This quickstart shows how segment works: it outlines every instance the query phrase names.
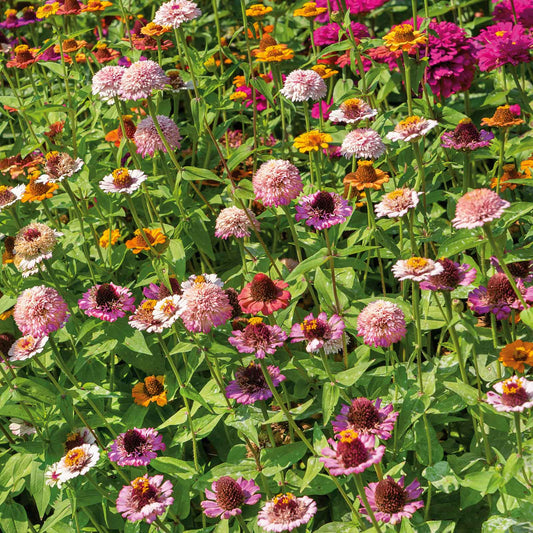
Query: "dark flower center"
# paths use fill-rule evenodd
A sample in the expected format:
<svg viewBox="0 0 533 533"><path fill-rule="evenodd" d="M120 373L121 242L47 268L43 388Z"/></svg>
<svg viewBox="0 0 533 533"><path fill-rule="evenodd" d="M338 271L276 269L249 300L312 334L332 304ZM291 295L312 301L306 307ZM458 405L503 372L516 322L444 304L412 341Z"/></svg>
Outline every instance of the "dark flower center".
<svg viewBox="0 0 533 533"><path fill-rule="evenodd" d="M502 106L498 107L493 116L493 120L502 124L513 122L517 118L510 110L509 106Z"/></svg>
<svg viewBox="0 0 533 533"><path fill-rule="evenodd" d="M354 174L355 174L356 180L361 183L374 183L378 178L377 174L375 169L371 163L364 162L360 162L358 167Z"/></svg>
<svg viewBox="0 0 533 533"><path fill-rule="evenodd" d="M356 398L352 403L347 414L347 418L350 424L357 430L370 430L374 428L378 425L380 420L378 411L373 403L366 398Z"/></svg>
<svg viewBox="0 0 533 533"><path fill-rule="evenodd" d="M454 262L448 259L440 259L438 262L442 265L443 269L441 273L434 276L431 276L431 280L439 285L454 288L456 288L461 280L460 272Z"/></svg>
<svg viewBox="0 0 533 533"><path fill-rule="evenodd" d="M244 330L243 336L246 343L255 346L264 344L269 342L270 338L270 332L268 326L261 322L259 323L252 323L248 324Z"/></svg>
<svg viewBox="0 0 533 533"><path fill-rule="evenodd" d="M263 274L257 274L254 278L252 282L250 291L252 298L256 301L262 301L266 302L274 300L278 297L278 292L279 290L272 280L267 276Z"/></svg>
<svg viewBox="0 0 533 533"><path fill-rule="evenodd" d="M397 483L391 479L384 479L378 483L375 492L375 500L376 506L380 512L391 514L399 512L403 509L406 503L407 497L406 491Z"/></svg>
<svg viewBox="0 0 533 533"><path fill-rule="evenodd" d="M310 320L304 320L301 325L302 332L307 340L324 339L327 333L329 333L329 327L327 323L328 322L320 321L317 319Z"/></svg>
<svg viewBox="0 0 533 533"><path fill-rule="evenodd" d="M48 192L49 188L49 187L46 183L42 183L38 182L35 180L31 180L29 184L28 183L28 188L30 193L35 196L39 196Z"/></svg>
<svg viewBox="0 0 533 533"><path fill-rule="evenodd" d="M144 391L147 395L151 397L156 396L160 394L164 391L164 386L156 377L152 376L145 379L144 387Z"/></svg>
<svg viewBox="0 0 533 533"><path fill-rule="evenodd" d="M324 214L332 214L335 209L335 202L333 197L330 193L321 191L315 197L311 205L312 208L322 212Z"/></svg>
<svg viewBox="0 0 533 533"><path fill-rule="evenodd" d="M473 142L478 142L480 139L480 135L478 130L475 125L471 122L462 122L464 123L459 123L453 133L453 138L456 143L463 145L467 145Z"/></svg>
<svg viewBox="0 0 533 533"><path fill-rule="evenodd" d="M223 510L228 511L239 508L243 505L245 498L244 493L239 484L233 479L227 476L223 476L215 483L216 489L216 502Z"/></svg>
<svg viewBox="0 0 533 533"><path fill-rule="evenodd" d="M75 448L82 446L85 442L80 432L76 432L74 433L70 433L67 437L65 444L64 443L65 452L67 452Z"/></svg>
<svg viewBox="0 0 533 533"><path fill-rule="evenodd" d="M276 516L285 518L289 517L294 516L298 509L298 503L292 493L287 493L285 494L281 494L275 497L273 500L274 505L273 510Z"/></svg>
<svg viewBox="0 0 533 533"><path fill-rule="evenodd" d="M268 388L260 366L251 363L248 367L242 367L236 371L235 378L240 388L244 393L253 394Z"/></svg>
<svg viewBox="0 0 533 533"><path fill-rule="evenodd" d="M0 354L6 356L13 343L15 340L14 336L8 333L4 333L0 334Z"/></svg>
<svg viewBox="0 0 533 533"><path fill-rule="evenodd" d="M238 317L242 315L242 310L238 301L238 294L236 290L232 288L229 288L224 291L228 298L230 304L232 308L232 315L230 319L231 321Z"/></svg>
<svg viewBox="0 0 533 533"><path fill-rule="evenodd" d="M181 296L182 292L181 287L179 281L173 277L169 277L169 283L173 293L170 292L168 288L164 283L160 284L158 292L158 300L164 299L172 294L177 294Z"/></svg>
<svg viewBox="0 0 533 533"><path fill-rule="evenodd" d="M141 451L140 448L146 443L146 439L141 433L134 429L130 429L124 434L123 441L123 445L125 450L129 454L136 452Z"/></svg>
<svg viewBox="0 0 533 533"><path fill-rule="evenodd" d="M487 292L490 302L495 303L503 302L508 303L513 303L516 299L516 295L506 275L502 273L497 273L489 279L487 286Z"/></svg>
<svg viewBox="0 0 533 533"><path fill-rule="evenodd" d="M12 202L15 197L15 195L11 192L11 188L6 186L0 186L0 206L4 205L10 202Z"/></svg>
<svg viewBox="0 0 533 533"><path fill-rule="evenodd" d="M33 241L41 237L41 233L38 229L34 228L28 228L24 233L24 237L26 241Z"/></svg>
<svg viewBox="0 0 533 533"><path fill-rule="evenodd" d="M7 236L4 240L4 244L5 250L7 253L12 254L14 250L15 238L11 236Z"/></svg>
<svg viewBox="0 0 533 533"><path fill-rule="evenodd" d="M133 490L131 496L132 502L137 510L141 509L147 505L154 502L157 498L158 494L157 488L151 485L148 479L144 478L136 478L132 483Z"/></svg>
<svg viewBox="0 0 533 533"><path fill-rule="evenodd" d="M529 397L525 389L521 386L517 384L512 384L509 386L504 386L504 391L501 397L502 404L509 407L514 407L519 406L530 400Z"/></svg>
<svg viewBox="0 0 533 533"><path fill-rule="evenodd" d="M531 261L522 261L518 262L507 264L509 271L512 275L514 277L522 278L526 278L530 273L531 265Z"/></svg>
<svg viewBox="0 0 533 533"><path fill-rule="evenodd" d="M352 468L358 466L368 459L368 450L359 438L351 439L344 440L342 438L337 445L337 452L341 458L345 468Z"/></svg>
<svg viewBox="0 0 533 533"><path fill-rule="evenodd" d="M99 307L107 309L111 309L115 303L119 301L119 298L114 289L111 285L106 283L101 285L96 292L95 299L98 306Z"/></svg>

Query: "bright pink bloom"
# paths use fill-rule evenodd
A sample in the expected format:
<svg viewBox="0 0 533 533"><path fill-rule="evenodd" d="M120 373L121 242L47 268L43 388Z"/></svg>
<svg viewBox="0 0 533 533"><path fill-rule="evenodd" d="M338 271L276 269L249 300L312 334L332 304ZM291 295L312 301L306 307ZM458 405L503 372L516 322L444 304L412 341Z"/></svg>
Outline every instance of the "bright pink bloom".
<svg viewBox="0 0 533 533"><path fill-rule="evenodd" d="M220 517L225 519L242 514L242 505L254 505L261 499L261 495L258 493L260 489L253 480L246 480L241 477L236 480L228 476L223 476L213 483L210 490L206 489L206 500L200 502L206 516L211 518Z"/></svg>
<svg viewBox="0 0 533 533"><path fill-rule="evenodd" d="M126 312L135 312L135 307L134 302L135 298L131 296L131 291L124 287L118 286L112 283L106 283L92 286L78 302L79 308L83 310L86 315L98 318L105 321L113 322L120 318L125 316Z"/></svg>
<svg viewBox="0 0 533 533"><path fill-rule="evenodd" d="M364 343L368 345L387 347L403 338L407 333L404 313L397 305L391 302L383 300L377 300L367 305L360 313L357 319L357 328L358 336L363 336Z"/></svg>

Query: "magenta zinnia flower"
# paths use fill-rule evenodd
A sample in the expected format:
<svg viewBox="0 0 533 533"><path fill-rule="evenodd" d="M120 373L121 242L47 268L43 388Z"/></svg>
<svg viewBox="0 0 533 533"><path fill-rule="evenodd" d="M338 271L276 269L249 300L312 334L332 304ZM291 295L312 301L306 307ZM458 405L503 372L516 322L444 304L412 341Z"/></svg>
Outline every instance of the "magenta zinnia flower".
<svg viewBox="0 0 533 533"><path fill-rule="evenodd" d="M380 445L374 449L375 441L374 436L370 435L359 434L353 430L348 429L342 431L336 436L337 440L327 439L330 446L321 450L322 456L320 460L330 472L333 476L356 474L362 473L364 470L381 461L385 452L385 445Z"/></svg>
<svg viewBox="0 0 533 533"><path fill-rule="evenodd" d="M322 348L326 354L335 353L342 349L342 336L345 328L345 324L341 317L335 314L328 319L326 312L321 312L316 319L312 313L305 317L302 323L294 324L291 329L291 343L306 341L306 351L309 353L316 353Z"/></svg>
<svg viewBox="0 0 533 533"><path fill-rule="evenodd" d="M533 260L526 260L522 261L514 262L510 263L506 263L507 268L513 277L520 279L525 283L533 281ZM494 266L498 272L502 273L503 271L497 258L491 255L490 261L492 266Z"/></svg>
<svg viewBox="0 0 533 533"><path fill-rule="evenodd" d="M386 476L388 477L378 482L371 483L365 488L365 492L369 505L374 513L376 520L387 523L396 524L400 523L403 518L410 519L415 512L424 506L424 502L419 499L423 491L419 483L416 479L404 489L404 475L396 483L391 476ZM363 514L368 514L363 504L358 510Z"/></svg>
<svg viewBox="0 0 533 533"><path fill-rule="evenodd" d="M490 391L487 394L487 403L491 404L497 411L504 412L522 412L526 409L533 407L533 382L529 381L523 377L512 376L512 377L501 382L496 383L493 387L498 393Z"/></svg>
<svg viewBox="0 0 533 533"><path fill-rule="evenodd" d="M94 75L92 81L92 94L95 95L100 96L103 101L110 104L113 103L114 98L119 96L120 84L123 76L127 69L120 66L105 66Z"/></svg>
<svg viewBox="0 0 533 533"><path fill-rule="evenodd" d="M233 516L241 514L243 505L255 505L262 497L258 493L260 489L253 480L246 480L241 477L236 480L228 476L223 476L213 483L210 490L206 489L205 493L207 499L201 502L202 509L208 518L214 518L219 516L223 519L228 519Z"/></svg>
<svg viewBox="0 0 533 533"><path fill-rule="evenodd" d="M336 23L333 22L319 27L314 30L313 35L314 41L316 46L326 46L331 44L335 44L339 42L339 32L341 31L341 27ZM353 35L357 40L369 36L368 28L363 24L351 21L351 27ZM343 40L348 37L343 36Z"/></svg>
<svg viewBox="0 0 533 533"><path fill-rule="evenodd" d="M156 451L164 451L166 447L162 441L162 437L155 429L151 428L142 429L134 428L119 435L111 445L108 454L109 460L115 462L120 466L145 466L149 464L151 460L158 456Z"/></svg>
<svg viewBox="0 0 533 533"><path fill-rule="evenodd" d="M376 399L374 403L366 398L363 397L354 399L350 405L343 405L339 414L332 423L333 429L337 434L347 429L351 429L361 434L373 435L383 440L389 439L394 428L395 422L399 415L399 412L395 412L392 404L381 407L382 400L380 398Z"/></svg>
<svg viewBox="0 0 533 533"><path fill-rule="evenodd" d="M305 220L307 225L317 230L321 230L345 222L347 218L351 215L353 210L346 200L336 193L324 191L319 191L310 195L302 197L298 205L296 205L296 212L295 219L298 221Z"/></svg>
<svg viewBox="0 0 533 533"><path fill-rule="evenodd" d="M268 354L274 354L278 348L282 346L288 335L277 325L270 326L264 323L262 317L254 317L248 320L248 325L242 330L231 331L233 336L228 338L229 342L241 353L254 353L257 358L262 359Z"/></svg>
<svg viewBox="0 0 533 533"><path fill-rule="evenodd" d="M143 158L147 155L152 156L158 149L166 153L166 148L159 134L153 121L152 117L145 117L138 125L134 135L134 140L137 147L137 151ZM171 149L179 149L181 137L178 127L170 118L162 115L157 115L157 119L163 135Z"/></svg>
<svg viewBox="0 0 533 533"><path fill-rule="evenodd" d="M505 209L510 206L509 202L503 199L495 192L489 189L482 188L472 190L463 195L458 201L456 206L455 217L452 221L454 227L458 229L463 228L471 229L482 226L485 224L501 217Z"/></svg>
<svg viewBox="0 0 533 533"><path fill-rule="evenodd" d="M284 289L288 287L287 283L281 280L273 280L263 273L256 274L251 282L245 285L238 297L239 304L244 313L269 315L280 309L284 309L288 306L290 298L290 292Z"/></svg>
<svg viewBox="0 0 533 533"><path fill-rule="evenodd" d="M376 300L368 305L362 310L357 319L357 328L358 336L363 336L364 343L368 345L387 347L403 338L407 333L404 313L397 305L391 302L383 300Z"/></svg>
<svg viewBox="0 0 533 533"><path fill-rule="evenodd" d="M266 400L272 397L272 393L264 377L261 366L252 362L246 367L241 367L236 370L235 375L235 380L231 381L226 388L226 397L234 399L240 404L249 405L261 400ZM285 380L285 376L280 373L280 369L272 365L268 365L268 372L275 387Z"/></svg>
<svg viewBox="0 0 533 533"><path fill-rule="evenodd" d="M169 26L173 28L179 28L184 23L192 20L198 17L202 14L196 3L189 0L172 0L161 5L154 16L153 22L162 26Z"/></svg>
<svg viewBox="0 0 533 533"><path fill-rule="evenodd" d="M420 288L424 290L439 291L452 291L461 285L464 286L471 284L475 280L477 272L471 265L465 264L461 264L454 262L449 259L444 258L437 261L443 268L442 272L438 274L429 276L426 280L420 283Z"/></svg>
<svg viewBox="0 0 533 533"><path fill-rule="evenodd" d="M14 318L15 322L24 335L31 335L37 338L42 337L63 327L69 317L67 304L56 290L52 288L40 285L25 290L18 298L14 308Z"/></svg>
<svg viewBox="0 0 533 533"><path fill-rule="evenodd" d="M250 229L252 225L257 229L259 229L260 225L253 212L247 209L246 211L235 206L234 206L221 210L216 220L215 227L215 236L224 239L231 237L241 238L250 236Z"/></svg>
<svg viewBox="0 0 533 533"><path fill-rule="evenodd" d="M168 507L172 504L174 500L172 496L173 484L169 481L163 481L163 475L158 475L150 477L146 474L144 476L134 479L130 484L123 487L120 492L117 499L116 504L117 511L126 519L131 522L135 522L140 520L144 520L148 523L152 523L158 516L163 514Z"/></svg>
<svg viewBox="0 0 533 533"><path fill-rule="evenodd" d="M269 160L261 165L252 179L254 191L257 200L261 201L266 207L273 206L288 205L291 201L299 196L303 189L303 183L298 169L288 161L284 160Z"/></svg>
<svg viewBox="0 0 533 533"><path fill-rule="evenodd" d="M347 0L341 3L337 0L317 0L317 6L329 8L331 4L331 11L341 11L341 7L345 6L348 11L353 15L365 15L385 4L389 0ZM318 16L315 20L319 22L324 22L328 21L329 16L327 12Z"/></svg>
<svg viewBox="0 0 533 533"><path fill-rule="evenodd" d="M121 78L119 93L120 99L125 100L138 100L150 97L154 90L162 90L170 81L159 64L151 60L137 61L128 67Z"/></svg>
<svg viewBox="0 0 533 533"><path fill-rule="evenodd" d="M380 136L375 130L368 128L359 128L348 133L344 139L341 146L341 154L347 158L353 157L374 160L377 159L386 152L386 147Z"/></svg>
<svg viewBox="0 0 533 533"><path fill-rule="evenodd" d="M79 308L83 310L86 315L98 318L105 321L113 322L120 318L125 316L126 312L131 312L135 311L134 301L135 299L127 288L116 285L112 283L106 283L92 286L78 302Z"/></svg>
<svg viewBox="0 0 533 533"><path fill-rule="evenodd" d="M295 70L290 73L284 81L284 85L280 92L284 96L289 100L293 102L300 102L310 100L319 100L326 97L327 89L325 82L319 74L313 70Z"/></svg>
<svg viewBox="0 0 533 533"><path fill-rule="evenodd" d="M446 132L441 135L442 147L468 152L489 146L491 141L494 137L494 134L485 130L478 130L469 118L459 120L459 123L453 132Z"/></svg>
<svg viewBox="0 0 533 533"><path fill-rule="evenodd" d="M492 14L493 18L496 22L514 22L513 5L517 16L517 22L527 28L533 27L533 7L530 0L504 0L496 5ZM493 0L494 2L498 0Z"/></svg>
<svg viewBox="0 0 533 533"><path fill-rule="evenodd" d="M304 524L308 523L316 513L317 509L316 502L307 496L296 497L291 493L280 494L266 503L259 513L257 522L260 527L269 532L276 532L291 531Z"/></svg>

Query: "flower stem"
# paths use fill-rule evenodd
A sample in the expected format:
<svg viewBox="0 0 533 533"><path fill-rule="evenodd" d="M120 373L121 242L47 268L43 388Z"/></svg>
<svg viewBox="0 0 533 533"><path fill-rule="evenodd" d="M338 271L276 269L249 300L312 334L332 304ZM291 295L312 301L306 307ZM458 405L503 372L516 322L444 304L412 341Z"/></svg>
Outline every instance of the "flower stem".
<svg viewBox="0 0 533 533"><path fill-rule="evenodd" d="M274 435L272 429L271 424L267 422L269 418L267 407L265 401L260 401L259 403L263 416L264 419L266 423L264 424L266 428L267 432L272 448L276 448L276 443Z"/></svg>
<svg viewBox="0 0 533 533"><path fill-rule="evenodd" d="M448 330L454 346L457 356L459 364L460 372L464 383L468 385L468 379L465 368L465 364L462 353L459 340L455 326L451 324L453 315L452 306L451 296L449 291L443 291L446 312L444 316L448 325Z"/></svg>
<svg viewBox="0 0 533 533"><path fill-rule="evenodd" d="M409 57L407 51L402 51L404 65L405 81L405 88L407 97L408 115L411 116L413 115L413 109L412 94L411 85L410 68ZM416 6L416 0L413 1Z"/></svg>
<svg viewBox="0 0 533 533"><path fill-rule="evenodd" d="M355 474L354 477L356 487L362 502L375 529L376 533L382 533L373 511L368 501L364 488L363 482L361 478L360 474Z"/></svg>

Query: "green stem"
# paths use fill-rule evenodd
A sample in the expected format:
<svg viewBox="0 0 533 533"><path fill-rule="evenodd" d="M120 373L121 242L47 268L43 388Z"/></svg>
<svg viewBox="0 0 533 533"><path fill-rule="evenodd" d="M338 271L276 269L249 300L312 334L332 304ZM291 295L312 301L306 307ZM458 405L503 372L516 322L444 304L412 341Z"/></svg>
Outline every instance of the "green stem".
<svg viewBox="0 0 533 533"><path fill-rule="evenodd" d="M274 435L272 429L271 424L267 422L269 418L267 407L265 401L260 401L259 403L265 422L264 426L266 427L267 432L272 448L276 448L276 443Z"/></svg>
<svg viewBox="0 0 533 533"><path fill-rule="evenodd" d="M354 474L354 478L357 490L358 493L372 523L376 532L377 533L382 533L373 511L368 501L364 487L362 479L360 474Z"/></svg>
<svg viewBox="0 0 533 533"><path fill-rule="evenodd" d="M459 339L454 325L451 324L453 316L451 296L449 291L442 291L444 297L446 313L445 314L445 318L448 325L448 330L452 339L453 344L457 355L461 376L465 384L469 385L468 379L465 368L465 363L463 357Z"/></svg>
<svg viewBox="0 0 533 533"><path fill-rule="evenodd" d="M410 68L410 62L408 54L406 51L402 51L404 65L405 79L405 88L407 97L408 113L409 117L413 115L413 106L411 85ZM416 0L412 1L416 3Z"/></svg>

